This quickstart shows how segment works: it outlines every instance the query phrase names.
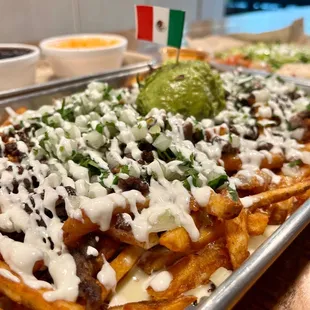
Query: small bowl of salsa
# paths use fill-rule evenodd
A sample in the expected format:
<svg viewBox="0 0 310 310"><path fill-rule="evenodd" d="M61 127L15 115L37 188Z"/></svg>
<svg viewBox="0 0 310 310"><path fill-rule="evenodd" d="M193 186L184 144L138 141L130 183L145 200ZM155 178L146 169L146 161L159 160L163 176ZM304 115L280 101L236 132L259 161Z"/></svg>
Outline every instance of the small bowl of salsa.
<svg viewBox="0 0 310 310"><path fill-rule="evenodd" d="M118 35L102 34L78 34L51 38L41 41L40 46L43 53L52 66L55 75L59 77L73 77L98 73L105 71L117 69L121 67L123 59L127 46L127 38Z"/></svg>
<svg viewBox="0 0 310 310"><path fill-rule="evenodd" d="M16 44L4 43L0 45L0 91L16 88L24 87L35 83L35 73L37 61L39 60L40 52L39 48L35 46L24 44Z"/></svg>

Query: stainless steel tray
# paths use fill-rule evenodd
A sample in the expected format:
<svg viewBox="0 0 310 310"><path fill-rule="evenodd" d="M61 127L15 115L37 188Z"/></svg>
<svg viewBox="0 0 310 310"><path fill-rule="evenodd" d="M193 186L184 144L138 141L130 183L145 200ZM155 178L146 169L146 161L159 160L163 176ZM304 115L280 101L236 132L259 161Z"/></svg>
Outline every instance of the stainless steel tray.
<svg viewBox="0 0 310 310"><path fill-rule="evenodd" d="M214 309L219 310L232 308L237 302L275 260L310 222L310 200L302 206L263 243L241 267L237 270L220 286L213 292L211 296L202 300L196 308L192 306L187 309L206 310ZM40 86L35 86L11 92L5 96L0 96L0 120L4 120L6 116L5 107L9 106L15 108L25 106L31 109L35 109L44 104L51 104L55 98L70 94L83 89L91 80L97 80L107 82L116 87L127 85L134 80L137 74L147 74L150 70L149 64L142 64L137 66L133 66L119 71L73 79L60 82L55 82ZM310 86L299 82L298 86L302 87L310 93ZM227 71L223 68L216 68L222 71Z"/></svg>
<svg viewBox="0 0 310 310"><path fill-rule="evenodd" d="M272 74L271 72L267 72L263 70L259 70L251 69L244 67L230 65L220 64L212 60L208 62L213 68L221 72L229 71L233 71L237 69L238 69L246 73L253 74L257 74L265 76ZM282 78L283 80L294 83L302 87L310 89L310 79L306 79L291 77L275 74L276 75Z"/></svg>

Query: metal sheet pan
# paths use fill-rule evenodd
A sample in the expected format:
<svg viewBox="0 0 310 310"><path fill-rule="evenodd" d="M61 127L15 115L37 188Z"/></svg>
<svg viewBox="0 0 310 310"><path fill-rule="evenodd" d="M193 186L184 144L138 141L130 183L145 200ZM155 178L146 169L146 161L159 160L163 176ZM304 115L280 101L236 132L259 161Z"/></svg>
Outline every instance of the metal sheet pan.
<svg viewBox="0 0 310 310"><path fill-rule="evenodd" d="M206 310L216 310L231 309L246 292L264 272L310 222L310 200L302 206L263 243L240 268L236 271L220 286L214 291L210 297L202 299L197 307L192 306L187 309ZM127 85L135 79L137 74L147 74L151 68L148 64L142 64L114 72L95 75L68 80L61 82L49 83L49 85L37 86L32 87L23 90L19 90L15 93L5 97L0 97L0 120L6 117L5 107L17 108L23 106L25 106L31 109L35 109L44 104L51 104L55 98L74 93L83 89L90 81L95 80L107 82L116 87ZM303 88L310 93L310 86L302 83L297 84ZM228 71L223 68L216 68L222 71Z"/></svg>
<svg viewBox="0 0 310 310"><path fill-rule="evenodd" d="M214 61L210 61L209 64L215 69L221 72L228 71L233 71L237 69L239 69L246 73L253 74L257 74L265 76L272 74L272 73L261 70L249 69L250 68L241 67L230 65L220 64ZM282 78L283 80L294 83L298 85L303 88L310 88L310 79L305 79L292 77L284 76L276 74L278 76Z"/></svg>

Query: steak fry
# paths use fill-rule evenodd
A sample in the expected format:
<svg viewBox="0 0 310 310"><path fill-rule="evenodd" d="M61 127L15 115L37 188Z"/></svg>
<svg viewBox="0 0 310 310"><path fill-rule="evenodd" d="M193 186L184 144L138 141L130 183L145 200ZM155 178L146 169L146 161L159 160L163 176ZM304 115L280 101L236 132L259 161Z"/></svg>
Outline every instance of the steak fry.
<svg viewBox="0 0 310 310"><path fill-rule="evenodd" d="M168 267L167 271L170 272L173 278L167 290L163 291L155 291L150 285L147 289L150 296L155 300L172 299L189 290L207 282L213 272L220 267L231 268L228 252L222 239L211 244L207 245L204 249L197 253L188 255L182 258L172 266Z"/></svg>
<svg viewBox="0 0 310 310"><path fill-rule="evenodd" d="M226 235L227 245L232 265L234 269L237 269L250 254L248 250L249 235L247 229L247 213L245 209L243 209L237 218L230 220L225 220L225 231Z"/></svg>

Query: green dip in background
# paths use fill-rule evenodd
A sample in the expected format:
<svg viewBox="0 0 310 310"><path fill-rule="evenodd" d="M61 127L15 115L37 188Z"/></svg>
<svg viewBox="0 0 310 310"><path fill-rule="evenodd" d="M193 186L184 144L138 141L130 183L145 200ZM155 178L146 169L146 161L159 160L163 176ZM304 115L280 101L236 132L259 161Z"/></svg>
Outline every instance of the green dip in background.
<svg viewBox="0 0 310 310"><path fill-rule="evenodd" d="M199 61L185 61L187 62L171 63L163 66L157 70L146 79L143 87L137 99L137 107L139 112L143 115L147 114L152 108L164 109L173 113L179 113L186 116L193 116L199 119L212 117L219 113L225 106L224 92L220 78L218 74L212 71L207 63Z"/></svg>

